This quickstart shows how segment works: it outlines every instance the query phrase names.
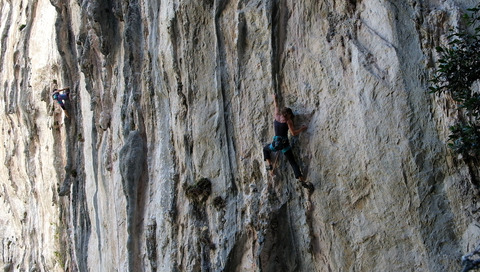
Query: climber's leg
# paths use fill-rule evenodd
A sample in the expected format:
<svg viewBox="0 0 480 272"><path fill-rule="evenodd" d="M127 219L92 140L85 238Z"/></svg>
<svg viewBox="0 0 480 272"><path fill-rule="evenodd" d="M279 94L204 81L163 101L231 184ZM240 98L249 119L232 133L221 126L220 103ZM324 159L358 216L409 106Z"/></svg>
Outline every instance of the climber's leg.
<svg viewBox="0 0 480 272"><path fill-rule="evenodd" d="M301 184L304 188L308 189L308 190L311 194L314 190L314 187L312 183L308 182L306 182L304 177L303 176L299 167L295 160L293 153L291 149L290 149L284 153L286 157L293 169L295 177Z"/></svg>
<svg viewBox="0 0 480 272"><path fill-rule="evenodd" d="M293 168L294 174L296 179L303 179L303 177L299 167L295 160L293 153L291 149L290 149L284 153L292 168Z"/></svg>

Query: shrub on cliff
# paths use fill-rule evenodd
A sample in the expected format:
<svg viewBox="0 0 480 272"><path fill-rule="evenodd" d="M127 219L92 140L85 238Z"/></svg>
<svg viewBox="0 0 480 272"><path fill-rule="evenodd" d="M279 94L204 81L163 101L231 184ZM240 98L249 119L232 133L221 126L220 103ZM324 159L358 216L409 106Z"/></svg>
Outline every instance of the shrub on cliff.
<svg viewBox="0 0 480 272"><path fill-rule="evenodd" d="M448 93L457 104L461 114L457 123L450 127L449 146L456 152L468 157L479 157L480 153L480 94L478 88L480 77L480 54L478 54L480 47L480 3L476 8L468 9L469 13L464 15L465 25L457 30L451 30L451 34L448 37L448 44L445 46L439 46L436 49L440 56L438 68L436 68L434 76L431 80L432 85L430 89L432 93Z"/></svg>

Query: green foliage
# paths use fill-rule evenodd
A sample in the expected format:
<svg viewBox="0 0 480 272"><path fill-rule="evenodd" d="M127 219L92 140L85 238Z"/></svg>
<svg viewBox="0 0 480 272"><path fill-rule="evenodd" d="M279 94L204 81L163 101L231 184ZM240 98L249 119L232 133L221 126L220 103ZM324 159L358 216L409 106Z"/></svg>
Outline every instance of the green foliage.
<svg viewBox="0 0 480 272"><path fill-rule="evenodd" d="M459 109L466 116L455 125L450 127L451 133L449 146L455 151L462 154L475 157L480 155L480 147L478 143L480 136L480 95L474 88L474 83L480 80L480 3L474 8L468 9L469 14L464 14L465 26L457 30L451 29L447 46L439 46L436 49L440 57L434 76L430 81L432 85L429 90L433 93L448 93L457 104Z"/></svg>
<svg viewBox="0 0 480 272"><path fill-rule="evenodd" d="M480 126L472 123L458 123L455 125L450 127L451 134L449 137L450 143L448 144L456 153L464 154L475 157L479 155L480 147Z"/></svg>
<svg viewBox="0 0 480 272"><path fill-rule="evenodd" d="M60 264L60 265L64 270L65 268L65 258L64 254L63 254L58 251L54 251L55 261Z"/></svg>
<svg viewBox="0 0 480 272"><path fill-rule="evenodd" d="M58 225L57 223L51 223L49 224L55 227L55 232L54 237L57 244L60 245L62 244L62 231L64 231L64 229L61 229L64 227L63 224ZM55 262L56 261L64 270L65 268L66 260L66 256L65 252L60 250L61 251L58 250L54 251Z"/></svg>

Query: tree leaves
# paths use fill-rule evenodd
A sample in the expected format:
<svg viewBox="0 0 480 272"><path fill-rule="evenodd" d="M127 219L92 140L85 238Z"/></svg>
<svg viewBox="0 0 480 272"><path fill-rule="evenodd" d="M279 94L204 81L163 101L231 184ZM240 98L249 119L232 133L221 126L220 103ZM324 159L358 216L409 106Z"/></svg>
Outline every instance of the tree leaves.
<svg viewBox="0 0 480 272"><path fill-rule="evenodd" d="M439 65L435 70L433 78L429 81L433 84L429 87L430 93L448 93L457 104L457 108L466 116L450 129L451 133L448 146L458 153L470 156L480 156L480 95L477 91L473 89L473 84L480 80L480 54L478 54L480 46L480 3L477 7L469 9L470 14L466 14L462 17L466 22L466 29L450 30L451 34L447 36L448 42L447 46L437 46L436 51L440 57L438 61Z"/></svg>

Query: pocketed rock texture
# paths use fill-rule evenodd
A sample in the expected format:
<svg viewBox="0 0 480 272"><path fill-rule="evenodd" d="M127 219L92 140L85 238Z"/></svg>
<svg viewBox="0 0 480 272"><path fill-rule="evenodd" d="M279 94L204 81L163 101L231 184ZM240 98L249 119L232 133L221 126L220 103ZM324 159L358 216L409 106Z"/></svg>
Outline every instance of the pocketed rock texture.
<svg viewBox="0 0 480 272"><path fill-rule="evenodd" d="M2 84L0 126L1 131L0 166L0 267L5 271L460 271L460 257L473 249L480 237L477 191L480 182L477 165L453 154L446 146L450 126L458 117L449 98L428 94L428 80L438 58L434 48L445 43L449 28L459 26L461 15L477 3L469 0L416 0L397 1L363 0L290 1L282 0L222 1L142 0L118 1L56 0L0 0L0 79ZM278 156L274 179L266 173L262 149L273 137L273 94L277 94L281 104L294 109L296 126L307 125L308 130L291 139L294 154L307 180L317 189L311 196L293 177L293 171L283 155ZM51 96L52 88L70 87L69 119Z"/></svg>

